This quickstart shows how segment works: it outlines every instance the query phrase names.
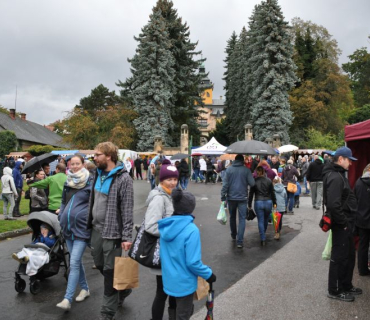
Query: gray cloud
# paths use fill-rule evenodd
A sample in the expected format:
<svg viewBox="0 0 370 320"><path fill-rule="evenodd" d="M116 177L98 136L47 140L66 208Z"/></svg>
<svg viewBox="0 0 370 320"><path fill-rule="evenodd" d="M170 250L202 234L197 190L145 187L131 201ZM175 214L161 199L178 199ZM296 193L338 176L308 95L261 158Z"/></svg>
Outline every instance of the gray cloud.
<svg viewBox="0 0 370 320"><path fill-rule="evenodd" d="M8 108L14 107L15 85L18 85L17 111L26 112L28 120L46 124L61 118L78 103L81 98L87 96L91 90L101 83L113 90L119 91L115 84L119 80L124 81L130 74L129 65L126 60L134 55L137 44L133 37L138 35L148 19L156 0L142 0L138 1L124 0L69 0L65 1L49 0L32 1L28 0L2 0L0 4L0 104ZM203 51L203 56L207 58L206 67L215 86L214 93L216 97L223 95L224 52L227 41L235 29L238 35L242 27L247 25L254 6L260 1L230 0L175 0L174 4L179 14L190 27L192 41L199 41L198 48ZM369 42L367 38L370 33L367 16L370 11L370 2L366 0L341 1L335 0L313 0L309 1L281 0L280 4L288 22L295 16L325 26L337 41L343 53L339 63L347 62L347 56L357 49L364 46L369 47Z"/></svg>

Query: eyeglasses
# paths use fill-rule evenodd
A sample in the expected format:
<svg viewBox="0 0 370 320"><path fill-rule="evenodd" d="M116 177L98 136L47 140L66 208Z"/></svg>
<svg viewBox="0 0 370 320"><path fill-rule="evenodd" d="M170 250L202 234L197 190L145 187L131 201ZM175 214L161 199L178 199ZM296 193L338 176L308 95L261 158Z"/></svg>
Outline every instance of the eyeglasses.
<svg viewBox="0 0 370 320"><path fill-rule="evenodd" d="M94 157L98 157L105 154L101 153L95 153Z"/></svg>

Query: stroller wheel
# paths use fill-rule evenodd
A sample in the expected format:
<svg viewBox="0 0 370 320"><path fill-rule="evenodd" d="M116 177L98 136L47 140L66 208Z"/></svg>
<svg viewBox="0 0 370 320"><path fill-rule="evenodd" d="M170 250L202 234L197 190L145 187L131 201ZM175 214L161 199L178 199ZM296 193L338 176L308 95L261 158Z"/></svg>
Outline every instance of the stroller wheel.
<svg viewBox="0 0 370 320"><path fill-rule="evenodd" d="M30 283L30 292L35 295L39 293L41 291L41 287L40 282L39 280L35 280Z"/></svg>
<svg viewBox="0 0 370 320"><path fill-rule="evenodd" d="M26 286L26 281L23 279L20 278L15 281L15 289L18 293L22 293L25 290Z"/></svg>

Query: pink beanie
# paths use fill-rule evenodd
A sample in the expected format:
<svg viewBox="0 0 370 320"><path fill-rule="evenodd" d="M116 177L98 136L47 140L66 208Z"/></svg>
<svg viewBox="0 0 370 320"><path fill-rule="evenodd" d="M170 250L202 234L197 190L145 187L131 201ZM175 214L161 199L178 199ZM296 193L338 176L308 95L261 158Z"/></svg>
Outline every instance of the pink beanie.
<svg viewBox="0 0 370 320"><path fill-rule="evenodd" d="M171 163L168 159L164 159L161 166L160 171L159 177L160 181L171 178L175 178L178 179L179 175L177 168L173 165Z"/></svg>

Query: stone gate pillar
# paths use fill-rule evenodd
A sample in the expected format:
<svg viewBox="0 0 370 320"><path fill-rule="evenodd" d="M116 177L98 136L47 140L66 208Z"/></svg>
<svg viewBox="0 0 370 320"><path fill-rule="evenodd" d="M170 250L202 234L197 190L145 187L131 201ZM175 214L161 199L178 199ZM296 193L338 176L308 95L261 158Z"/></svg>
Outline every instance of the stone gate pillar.
<svg viewBox="0 0 370 320"><path fill-rule="evenodd" d="M180 153L184 153L186 154L188 153L189 141L189 137L188 126L185 124L184 123L181 127L181 131L180 148Z"/></svg>
<svg viewBox="0 0 370 320"><path fill-rule="evenodd" d="M245 134L245 140L252 140L253 138L253 132L252 125L248 123L244 126Z"/></svg>

